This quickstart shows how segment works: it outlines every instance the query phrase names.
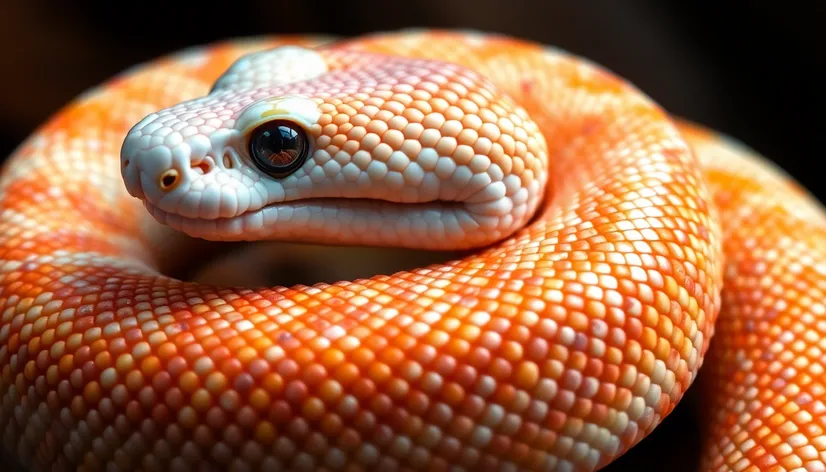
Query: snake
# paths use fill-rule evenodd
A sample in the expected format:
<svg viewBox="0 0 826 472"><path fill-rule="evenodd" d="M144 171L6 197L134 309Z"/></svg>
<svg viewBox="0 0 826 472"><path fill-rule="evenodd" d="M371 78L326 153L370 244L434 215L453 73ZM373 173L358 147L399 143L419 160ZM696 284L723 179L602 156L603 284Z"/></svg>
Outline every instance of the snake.
<svg viewBox="0 0 826 472"><path fill-rule="evenodd" d="M75 98L31 133L5 161L0 181L0 416L3 448L30 470L231 470L452 470L599 470L621 457L660 425L693 387L703 392L700 468L707 471L826 471L826 336L826 214L820 202L775 163L734 138L671 114L635 85L593 61L556 47L498 33L467 30L408 29L341 38L308 35L232 38L172 52L123 71ZM253 286L203 283L168 274L163 265L185 253L197 262L196 240L225 244L264 241L463 252L461 256L409 269L332 282Z"/></svg>

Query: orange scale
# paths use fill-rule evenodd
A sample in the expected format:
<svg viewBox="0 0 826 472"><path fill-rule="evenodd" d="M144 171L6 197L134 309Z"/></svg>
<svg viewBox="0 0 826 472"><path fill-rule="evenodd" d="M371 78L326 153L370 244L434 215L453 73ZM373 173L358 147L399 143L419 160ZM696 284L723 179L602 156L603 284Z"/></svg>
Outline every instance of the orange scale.
<svg viewBox="0 0 826 472"><path fill-rule="evenodd" d="M194 340L181 347L183 347L181 351L182 356L189 362L193 363L198 359L204 356L206 349L214 348L221 344L221 340L214 336L203 338L199 344Z"/></svg>
<svg viewBox="0 0 826 472"><path fill-rule="evenodd" d="M176 378L182 374L190 369L190 366L184 358L180 356L176 356L169 359L166 363L166 369L162 371L156 373L153 377L154 378L161 376L169 376L170 379L174 377Z"/></svg>
<svg viewBox="0 0 826 472"><path fill-rule="evenodd" d="M365 378L358 378L353 381L351 386L349 387L352 394L359 400L366 400L376 394L377 388L374 382Z"/></svg>
<svg viewBox="0 0 826 472"><path fill-rule="evenodd" d="M445 429L446 433L461 440L465 438L471 434L475 425L472 420L465 416L456 416Z"/></svg>
<svg viewBox="0 0 826 472"><path fill-rule="evenodd" d="M28 352L32 353L41 352L40 347L42 342L42 338L33 333L33 336L28 340L27 347ZM47 355L49 354L43 351L42 354L38 355L40 358L43 355ZM31 325L26 325L29 326Z"/></svg>
<svg viewBox="0 0 826 472"><path fill-rule="evenodd" d="M93 354L96 350L97 351L94 357L94 364L97 369L101 371L112 365L112 354L108 351L106 351L107 346L106 341L100 340L93 344L92 350Z"/></svg>
<svg viewBox="0 0 826 472"><path fill-rule="evenodd" d="M378 352L387 347L389 343L387 339L383 336L372 334L364 339L363 344L367 350L369 349L375 352Z"/></svg>
<svg viewBox="0 0 826 472"><path fill-rule="evenodd" d="M82 418L86 415L87 411L87 407L82 396L75 396L72 400L70 404L70 410L73 416L78 419Z"/></svg>
<svg viewBox="0 0 826 472"><path fill-rule="evenodd" d="M526 444L520 441L517 441L512 443L506 455L511 461L518 463L524 463L528 459L531 452L530 447Z"/></svg>
<svg viewBox="0 0 826 472"><path fill-rule="evenodd" d="M444 353L454 358L460 358L465 357L469 353L471 349L471 345L469 342L462 339L458 339L454 338L447 343L443 350Z"/></svg>
<svg viewBox="0 0 826 472"><path fill-rule="evenodd" d="M453 378L457 383L461 385L465 388L469 388L473 386L477 380L479 376L479 372L470 365L462 364L464 365L459 365L453 373Z"/></svg>
<svg viewBox="0 0 826 472"><path fill-rule="evenodd" d="M349 428L342 428L341 432L338 434L337 445L342 451L347 452L355 451L358 447L362 445L362 440L360 434L355 429L347 427Z"/></svg>
<svg viewBox="0 0 826 472"><path fill-rule="evenodd" d="M22 377L27 380L32 381L39 375L36 369L36 365L35 361L28 361L23 368Z"/></svg>
<svg viewBox="0 0 826 472"><path fill-rule="evenodd" d="M259 337L251 342L249 347L258 353L263 352L275 344L269 337L263 336ZM258 357L261 355L256 353L254 357Z"/></svg>
<svg viewBox="0 0 826 472"><path fill-rule="evenodd" d="M331 349L324 350L319 358L319 362L326 368L332 368L339 365L343 363L347 358L343 352L339 350L334 348L329 348Z"/></svg>
<svg viewBox="0 0 826 472"><path fill-rule="evenodd" d="M457 360L453 357L448 355L440 354L431 367L439 374L446 377L452 375L455 370L457 365Z"/></svg>
<svg viewBox="0 0 826 472"><path fill-rule="evenodd" d="M165 342L158 347L157 351L157 355L162 362L169 362L169 360L178 355L178 347L172 342Z"/></svg>
<svg viewBox="0 0 826 472"><path fill-rule="evenodd" d="M376 331L377 334L379 334L387 340L390 340L400 335L401 331L400 327L396 325L388 323L380 325ZM371 310L371 312L375 313L381 310L377 307L375 310Z"/></svg>
<svg viewBox="0 0 826 472"><path fill-rule="evenodd" d="M399 365L405 361L406 356L402 349L400 349L391 345L391 346L384 348L379 352L378 359L386 364L391 367L395 367Z"/></svg>
<svg viewBox="0 0 826 472"><path fill-rule="evenodd" d="M507 362L513 363L521 360L524 354L523 344L526 340L512 341L509 340L502 343L498 351L498 352ZM518 327L514 325L508 333L515 331L519 332Z"/></svg>
<svg viewBox="0 0 826 472"><path fill-rule="evenodd" d="M218 368L223 374L229 378L233 378L237 376L244 371L244 366L240 360L234 357L230 357L221 361Z"/></svg>
<svg viewBox="0 0 826 472"><path fill-rule="evenodd" d="M328 376L327 370L322 365L315 363L301 367L302 376L304 383L310 387L317 385L324 381Z"/></svg>
<svg viewBox="0 0 826 472"><path fill-rule="evenodd" d="M579 351L574 351L570 353L570 356L566 365L568 368L576 371L581 373L585 371L587 366L590 361L590 356L583 352Z"/></svg>
<svg viewBox="0 0 826 472"><path fill-rule="evenodd" d="M431 404L430 398L422 392L414 390L404 397L404 402L410 413L416 415L424 415L428 410Z"/></svg>
<svg viewBox="0 0 826 472"><path fill-rule="evenodd" d="M495 390L491 398L498 404L508 408L514 403L516 396L517 390L513 386L506 383L498 383Z"/></svg>
<svg viewBox="0 0 826 472"><path fill-rule="evenodd" d="M502 456L506 454L510 451L513 440L510 436L508 436L501 434L494 434L491 440L486 449L488 451L492 454L496 456Z"/></svg>
<svg viewBox="0 0 826 472"><path fill-rule="evenodd" d="M378 362L374 362L369 365L366 373L368 377L374 381L378 385L383 384L392 378L393 373L390 367L385 364Z"/></svg>
<svg viewBox="0 0 826 472"><path fill-rule="evenodd" d="M390 414L394 411L394 405L392 399L384 393L378 392L370 398L367 406L374 414L380 417L384 417Z"/></svg>
<svg viewBox="0 0 826 472"><path fill-rule="evenodd" d="M181 391L185 394L191 394L201 387L201 382L199 377L194 371L188 370L182 373L178 379L178 384Z"/></svg>
<svg viewBox="0 0 826 472"><path fill-rule="evenodd" d="M227 348L230 352L234 352L248 345L243 338L238 336L231 327L217 333L222 339L223 346Z"/></svg>
<svg viewBox="0 0 826 472"><path fill-rule="evenodd" d="M375 361L376 357L375 353L371 350L365 347L358 348L349 355L349 360L359 367L363 368L367 367Z"/></svg>
<svg viewBox="0 0 826 472"><path fill-rule="evenodd" d="M336 368L333 374L336 380L338 380L343 386L348 386L358 381L361 375L359 369L355 364L349 363L343 363Z"/></svg>
<svg viewBox="0 0 826 472"><path fill-rule="evenodd" d="M443 401L449 405L455 407L459 406L464 400L465 402L466 394L465 389L460 385L454 382L449 382L444 385L440 391L440 395Z"/></svg>

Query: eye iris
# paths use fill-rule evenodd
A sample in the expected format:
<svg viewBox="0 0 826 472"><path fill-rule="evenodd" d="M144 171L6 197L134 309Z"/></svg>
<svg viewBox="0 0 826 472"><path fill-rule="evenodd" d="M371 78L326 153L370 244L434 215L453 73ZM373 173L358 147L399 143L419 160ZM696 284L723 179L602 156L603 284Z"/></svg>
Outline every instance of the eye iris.
<svg viewBox="0 0 826 472"><path fill-rule="evenodd" d="M264 171L275 176L282 176L295 170L302 164L306 156L306 137L302 130L291 123L283 122L273 122L262 125L255 131L250 142L250 152L257 165Z"/></svg>

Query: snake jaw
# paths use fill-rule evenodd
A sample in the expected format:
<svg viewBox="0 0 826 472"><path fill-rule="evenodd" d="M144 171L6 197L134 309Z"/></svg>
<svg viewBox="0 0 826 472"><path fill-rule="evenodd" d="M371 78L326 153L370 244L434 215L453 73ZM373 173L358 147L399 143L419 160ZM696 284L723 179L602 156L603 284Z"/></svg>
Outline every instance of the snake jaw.
<svg viewBox="0 0 826 472"><path fill-rule="evenodd" d="M304 243L396 247L433 250L461 250L486 246L508 235L496 229L496 221L473 214L462 205L446 202L431 202L413 205L401 205L394 202L366 199L342 199L324 198L272 204L234 217L210 219L185 217L178 213L168 213L144 200L145 207L156 221L193 237L216 241L259 241L263 240L300 241ZM395 220L397 224L387 224Z"/></svg>

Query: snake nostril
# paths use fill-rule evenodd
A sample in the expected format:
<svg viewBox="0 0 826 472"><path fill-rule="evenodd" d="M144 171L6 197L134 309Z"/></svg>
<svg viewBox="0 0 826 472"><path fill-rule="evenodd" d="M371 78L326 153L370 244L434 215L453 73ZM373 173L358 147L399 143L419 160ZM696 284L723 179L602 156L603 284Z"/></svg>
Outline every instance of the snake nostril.
<svg viewBox="0 0 826 472"><path fill-rule="evenodd" d="M127 159L123 161L123 167L125 168L129 166L130 162L130 161L131 160Z"/></svg>
<svg viewBox="0 0 826 472"><path fill-rule="evenodd" d="M160 186L162 190L170 190L176 186L180 179L180 176L177 170L173 169L169 169L162 174L160 178Z"/></svg>
<svg viewBox="0 0 826 472"><path fill-rule="evenodd" d="M224 168L228 169L232 169L234 165L232 157L229 152L227 152L223 154L223 162Z"/></svg>
<svg viewBox="0 0 826 472"><path fill-rule="evenodd" d="M212 161L208 159L204 159L196 163L191 163L191 168L198 174L203 175L208 173L212 170L213 166Z"/></svg>

